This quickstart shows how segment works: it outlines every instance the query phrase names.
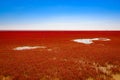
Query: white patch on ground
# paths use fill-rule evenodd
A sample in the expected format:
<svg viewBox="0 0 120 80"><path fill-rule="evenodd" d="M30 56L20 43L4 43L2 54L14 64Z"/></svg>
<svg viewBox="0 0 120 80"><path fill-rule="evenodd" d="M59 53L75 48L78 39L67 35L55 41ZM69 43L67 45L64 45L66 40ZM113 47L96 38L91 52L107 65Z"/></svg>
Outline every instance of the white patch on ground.
<svg viewBox="0 0 120 80"><path fill-rule="evenodd" d="M17 47L12 50L29 50L34 49L43 48L43 49L47 47L44 46L20 46L22 47Z"/></svg>
<svg viewBox="0 0 120 80"><path fill-rule="evenodd" d="M94 42L90 39L74 39L76 40L72 40L75 42L87 44L92 44Z"/></svg>
<svg viewBox="0 0 120 80"><path fill-rule="evenodd" d="M75 39L72 41L79 43L87 44L91 44L95 42L92 41L110 41L110 39L106 38L92 38L90 39Z"/></svg>

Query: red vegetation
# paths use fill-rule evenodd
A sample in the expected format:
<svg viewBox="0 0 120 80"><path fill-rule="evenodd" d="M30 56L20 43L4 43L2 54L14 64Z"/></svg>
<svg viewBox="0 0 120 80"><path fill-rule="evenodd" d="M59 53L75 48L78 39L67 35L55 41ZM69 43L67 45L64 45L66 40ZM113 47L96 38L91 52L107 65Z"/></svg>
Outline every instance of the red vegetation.
<svg viewBox="0 0 120 80"><path fill-rule="evenodd" d="M120 32L118 31L115 32L111 31L90 31L86 32L88 31L67 32L63 31L59 32L55 31L40 31L32 32L20 31L22 32L16 31L12 32L6 31L1 31L0 34L0 80L86 80L90 78L90 77L95 79L96 80L114 80L110 78L112 78L112 74L120 73ZM85 44L80 43L76 43L72 41L73 39L86 38L100 38L98 37L108 38L112 40L104 42L100 41L96 41L92 44L87 45ZM28 50L18 51L12 50L16 47L20 47L21 46L44 46L48 47L44 49L38 48L39 49Z"/></svg>

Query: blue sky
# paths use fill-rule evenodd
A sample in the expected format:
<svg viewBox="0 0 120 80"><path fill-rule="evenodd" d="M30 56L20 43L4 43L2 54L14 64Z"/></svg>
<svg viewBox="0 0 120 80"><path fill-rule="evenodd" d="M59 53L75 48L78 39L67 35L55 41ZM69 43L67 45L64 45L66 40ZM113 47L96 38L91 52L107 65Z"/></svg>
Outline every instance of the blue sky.
<svg viewBox="0 0 120 80"><path fill-rule="evenodd" d="M0 0L0 30L120 30L120 1L118 0Z"/></svg>

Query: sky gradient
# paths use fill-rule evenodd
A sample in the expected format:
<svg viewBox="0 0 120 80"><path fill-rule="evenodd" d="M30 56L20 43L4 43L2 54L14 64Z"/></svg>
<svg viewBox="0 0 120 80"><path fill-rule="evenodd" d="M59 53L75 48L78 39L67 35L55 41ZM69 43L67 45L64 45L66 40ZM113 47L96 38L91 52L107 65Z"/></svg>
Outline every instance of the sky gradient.
<svg viewBox="0 0 120 80"><path fill-rule="evenodd" d="M120 1L118 0L0 0L0 30L120 30Z"/></svg>

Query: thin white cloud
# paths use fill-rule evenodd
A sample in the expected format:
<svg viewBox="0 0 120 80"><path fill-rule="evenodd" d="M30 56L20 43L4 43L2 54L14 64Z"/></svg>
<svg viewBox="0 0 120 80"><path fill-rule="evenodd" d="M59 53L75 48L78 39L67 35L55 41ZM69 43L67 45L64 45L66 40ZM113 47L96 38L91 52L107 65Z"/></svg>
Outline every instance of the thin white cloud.
<svg viewBox="0 0 120 80"><path fill-rule="evenodd" d="M120 30L120 25L119 20L105 19L99 19L93 18L93 19L90 17L91 18L87 17L89 18L84 17L86 18L82 17L75 18L73 17L74 18L68 17L64 17L60 18L53 18L40 20L36 20L29 22L29 19L27 23L27 21L25 21L22 23L16 24L18 23L14 24L16 23L8 24L0 25L0 30Z"/></svg>
<svg viewBox="0 0 120 80"><path fill-rule="evenodd" d="M111 26L97 25L89 25L77 24L73 24L69 23L71 24L57 23L53 24L49 23L51 24L45 23L47 24L38 24L24 25L9 26L2 26L1 25L0 30L120 30L120 26L119 25L114 27L115 26Z"/></svg>

